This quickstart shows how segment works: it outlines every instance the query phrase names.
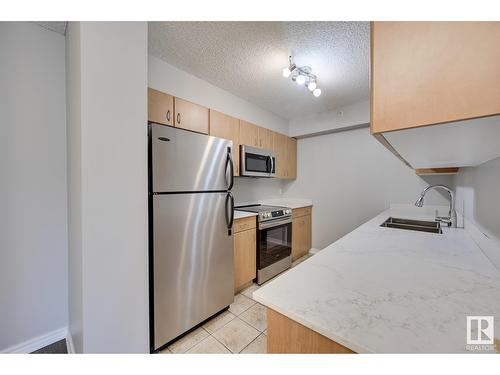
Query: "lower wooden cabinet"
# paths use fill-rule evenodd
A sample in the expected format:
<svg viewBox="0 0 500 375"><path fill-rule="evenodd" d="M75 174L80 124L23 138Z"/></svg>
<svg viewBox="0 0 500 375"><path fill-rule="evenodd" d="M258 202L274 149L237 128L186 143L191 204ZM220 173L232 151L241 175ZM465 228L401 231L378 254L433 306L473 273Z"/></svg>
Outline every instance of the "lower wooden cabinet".
<svg viewBox="0 0 500 375"><path fill-rule="evenodd" d="M253 217L235 220L234 229L234 282L235 292L239 291L247 284L256 278L256 218L254 215Z"/></svg>
<svg viewBox="0 0 500 375"><path fill-rule="evenodd" d="M356 353L350 349L328 338L277 312L268 308L267 311L267 353L274 354L350 354Z"/></svg>
<svg viewBox="0 0 500 375"><path fill-rule="evenodd" d="M311 207L306 207L304 208L294 209L292 212L293 219L292 224L292 259L295 260L299 258L308 253L312 246L312 228L311 211Z"/></svg>

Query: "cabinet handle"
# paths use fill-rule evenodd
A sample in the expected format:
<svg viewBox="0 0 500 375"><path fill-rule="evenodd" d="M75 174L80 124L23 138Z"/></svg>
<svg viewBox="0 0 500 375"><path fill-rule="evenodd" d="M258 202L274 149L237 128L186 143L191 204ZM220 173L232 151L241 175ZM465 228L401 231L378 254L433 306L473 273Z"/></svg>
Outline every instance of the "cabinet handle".
<svg viewBox="0 0 500 375"><path fill-rule="evenodd" d="M167 121L170 121L170 110L168 110L166 116Z"/></svg>
<svg viewBox="0 0 500 375"><path fill-rule="evenodd" d="M179 112L177 115L177 123L180 124L181 122L181 117Z"/></svg>

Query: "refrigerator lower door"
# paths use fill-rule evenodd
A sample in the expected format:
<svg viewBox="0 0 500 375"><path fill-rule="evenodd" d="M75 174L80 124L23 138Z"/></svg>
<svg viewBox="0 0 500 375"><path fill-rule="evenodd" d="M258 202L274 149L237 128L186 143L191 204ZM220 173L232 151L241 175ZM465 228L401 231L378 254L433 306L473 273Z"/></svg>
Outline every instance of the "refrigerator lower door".
<svg viewBox="0 0 500 375"><path fill-rule="evenodd" d="M233 253L233 238L228 233L226 217L226 193L188 193L186 194L165 194L153 196L153 218L154 308L154 345L156 349L177 337L232 303L234 298Z"/></svg>
<svg viewBox="0 0 500 375"><path fill-rule="evenodd" d="M223 191L229 189L233 178L231 169L232 147L232 141L161 125L151 124L150 136L152 157L152 192L181 192L204 191Z"/></svg>

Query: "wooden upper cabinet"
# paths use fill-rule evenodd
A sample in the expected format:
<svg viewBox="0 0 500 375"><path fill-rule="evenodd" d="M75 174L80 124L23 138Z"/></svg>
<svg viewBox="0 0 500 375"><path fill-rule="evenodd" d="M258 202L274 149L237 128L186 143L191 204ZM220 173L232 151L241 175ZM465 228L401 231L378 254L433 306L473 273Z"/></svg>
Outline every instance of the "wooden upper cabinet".
<svg viewBox="0 0 500 375"><path fill-rule="evenodd" d="M173 125L174 111L174 100L173 96L151 88L148 88L148 121L168 125Z"/></svg>
<svg viewBox="0 0 500 375"><path fill-rule="evenodd" d="M259 147L259 127L256 125L240 119L240 144L255 147Z"/></svg>
<svg viewBox="0 0 500 375"><path fill-rule="evenodd" d="M288 163L287 164L288 168L286 174L286 178L291 179L296 179L297 175L297 141L296 139L287 137L287 159Z"/></svg>
<svg viewBox="0 0 500 375"><path fill-rule="evenodd" d="M372 133L378 133L500 114L500 22L372 22L371 29L371 124Z"/></svg>
<svg viewBox="0 0 500 375"><path fill-rule="evenodd" d="M258 127L258 131L259 145L258 147L263 148L261 149L272 150L273 148L273 134L274 132L268 129L262 127Z"/></svg>
<svg viewBox="0 0 500 375"><path fill-rule="evenodd" d="M181 128L197 132L207 134L209 133L209 112L208 108L201 106L176 97L174 99L174 107L175 111L174 124L175 127Z"/></svg>
<svg viewBox="0 0 500 375"><path fill-rule="evenodd" d="M232 140L233 144L232 154L233 158L234 168L234 175L239 176L239 129L239 119L233 117L217 111L210 109L210 135L213 136L222 138Z"/></svg>
<svg viewBox="0 0 500 375"><path fill-rule="evenodd" d="M288 137L282 134L278 133L274 133L273 150L276 156L276 178L286 178L288 169L287 148L287 141Z"/></svg>

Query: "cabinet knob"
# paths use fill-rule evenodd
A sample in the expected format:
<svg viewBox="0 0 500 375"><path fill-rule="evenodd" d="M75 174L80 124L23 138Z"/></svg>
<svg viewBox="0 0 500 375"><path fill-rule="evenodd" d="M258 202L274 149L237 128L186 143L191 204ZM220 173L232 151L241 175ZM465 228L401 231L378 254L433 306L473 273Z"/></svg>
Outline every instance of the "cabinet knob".
<svg viewBox="0 0 500 375"><path fill-rule="evenodd" d="M179 112L177 115L177 123L180 124L181 122L181 117Z"/></svg>
<svg viewBox="0 0 500 375"><path fill-rule="evenodd" d="M167 121L170 121L170 110L168 110L166 114L166 117Z"/></svg>

